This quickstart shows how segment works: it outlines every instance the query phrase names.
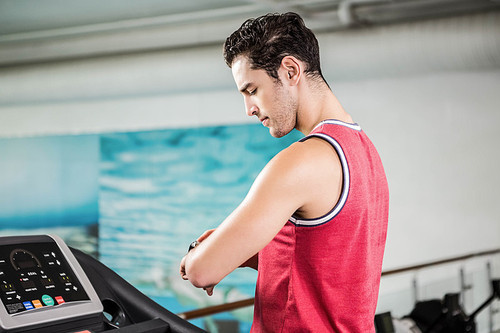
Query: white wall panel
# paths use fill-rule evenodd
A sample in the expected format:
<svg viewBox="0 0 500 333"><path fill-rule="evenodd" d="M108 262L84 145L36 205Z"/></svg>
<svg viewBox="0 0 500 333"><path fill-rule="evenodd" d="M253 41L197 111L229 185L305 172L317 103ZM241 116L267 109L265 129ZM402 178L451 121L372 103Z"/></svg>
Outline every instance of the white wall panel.
<svg viewBox="0 0 500 333"><path fill-rule="evenodd" d="M246 115L242 101L237 91L229 90L215 90L206 92L171 95L144 96L126 99L92 100L75 103L70 102L18 105L5 106L0 113L0 135L4 137L23 137L27 132L31 136L72 134L103 133L189 127L219 125L238 124L251 121Z"/></svg>
<svg viewBox="0 0 500 333"><path fill-rule="evenodd" d="M116 103L115 107L110 106L100 110L101 117L95 117L81 123L78 132L93 131L97 128L116 128L121 125L114 120L115 111L106 116L107 110L117 110L134 99L144 102L141 107L147 109L156 107L147 105L147 101L178 95L177 100L186 94L224 90L236 90L230 71L224 64L221 45L209 46L129 54L5 67L0 67L0 137L9 135L28 136L39 132L48 133L55 127L47 121L31 128L27 126L24 117L38 118L37 112L46 113L48 107L60 110L81 110L80 118L92 110L86 110L87 105ZM322 51L323 71L328 80L334 83L393 77L401 77L446 72L454 72L500 68L500 14L494 13L430 21L320 34L319 38ZM57 134L67 128L74 132L74 126L64 120L74 118L64 116L64 112L59 112L51 118L57 125ZM226 105L224 98L212 105L197 105L201 109L213 109L217 112L232 112L230 105ZM151 120L146 117L134 123L133 129L150 127ZM23 109L23 117L16 120L12 110ZM128 130L128 123L123 123L121 129ZM30 52L37 53L37 44ZM191 106L194 100L185 100Z"/></svg>
<svg viewBox="0 0 500 333"><path fill-rule="evenodd" d="M431 75L349 82L334 84L333 89L346 109L368 134L378 149L384 164L388 178L390 191L390 223L384 268L388 269L500 247L500 206L496 203L500 195L500 174L497 170L500 163L500 150L497 146L500 141L500 114L499 110L500 70L479 72L442 73Z"/></svg>

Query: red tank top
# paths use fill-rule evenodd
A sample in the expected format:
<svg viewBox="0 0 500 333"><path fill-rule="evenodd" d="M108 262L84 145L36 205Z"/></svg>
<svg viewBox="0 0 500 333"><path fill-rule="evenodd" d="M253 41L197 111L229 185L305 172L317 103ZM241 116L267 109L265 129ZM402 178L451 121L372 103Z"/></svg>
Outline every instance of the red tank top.
<svg viewBox="0 0 500 333"><path fill-rule="evenodd" d="M370 140L357 124L349 124L334 120L324 120L302 141L318 136L332 144L339 156L343 171L343 187L339 201L327 215L314 219L299 219L292 216L276 236L259 254L259 262L252 333L266 332L270 333L285 332L324 332L367 333L374 332L374 317L377 303L383 256L387 231L389 198L387 181L379 155Z"/></svg>

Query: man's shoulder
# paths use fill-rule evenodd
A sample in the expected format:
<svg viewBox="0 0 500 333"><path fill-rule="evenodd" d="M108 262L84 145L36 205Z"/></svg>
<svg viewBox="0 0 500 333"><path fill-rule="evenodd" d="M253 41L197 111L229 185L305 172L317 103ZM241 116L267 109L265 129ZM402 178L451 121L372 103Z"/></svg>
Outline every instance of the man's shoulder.
<svg viewBox="0 0 500 333"><path fill-rule="evenodd" d="M288 147L284 149L273 158L269 164L270 167L283 176L288 173L300 175L313 175L319 172L325 171L332 168L332 165L335 165L339 163L339 158L337 153L333 147L325 140L318 138L310 138L309 140L294 143Z"/></svg>
<svg viewBox="0 0 500 333"><path fill-rule="evenodd" d="M328 141L318 138L311 138L305 141L295 143L280 152L266 167L266 181L264 187L278 188L286 198L296 200L295 214L305 218L313 218L324 215L333 208L339 196L342 179L342 168L338 154Z"/></svg>
<svg viewBox="0 0 500 333"><path fill-rule="evenodd" d="M316 163L323 159L331 161L332 157L335 159L336 157L338 158L334 148L329 142L321 138L316 137L312 137L307 140L296 142L291 145L280 152L276 157L280 158L303 163L307 164L312 163Z"/></svg>

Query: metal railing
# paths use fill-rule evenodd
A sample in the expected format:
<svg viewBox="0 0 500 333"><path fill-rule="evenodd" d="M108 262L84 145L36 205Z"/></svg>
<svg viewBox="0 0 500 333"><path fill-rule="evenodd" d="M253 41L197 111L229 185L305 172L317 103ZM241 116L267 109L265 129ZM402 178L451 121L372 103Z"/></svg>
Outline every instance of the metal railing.
<svg viewBox="0 0 500 333"><path fill-rule="evenodd" d="M433 261L421 264L383 271L382 273L382 277L427 268L450 263L462 261L478 257L500 254L500 248L491 250L473 253L446 259ZM178 316L184 319L189 320L224 312L231 311L244 307L250 306L254 304L254 298L244 300L198 309L177 314Z"/></svg>

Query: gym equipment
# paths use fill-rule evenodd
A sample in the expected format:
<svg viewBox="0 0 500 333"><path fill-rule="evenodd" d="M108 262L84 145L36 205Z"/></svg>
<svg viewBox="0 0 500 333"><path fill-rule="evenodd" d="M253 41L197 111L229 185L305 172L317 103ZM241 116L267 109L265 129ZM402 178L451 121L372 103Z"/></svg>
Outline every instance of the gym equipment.
<svg viewBox="0 0 500 333"><path fill-rule="evenodd" d="M441 303L440 312L435 311L433 320L428 322L427 325L422 325L422 331L425 333L476 333L476 324L475 320L477 315L496 298L500 299L500 279L495 279L491 281L492 287L492 295L472 313L468 315L464 312L459 303L459 293L450 293L445 295ZM415 309L409 317L415 316ZM414 318L418 325L419 323L418 319Z"/></svg>
<svg viewBox="0 0 500 333"><path fill-rule="evenodd" d="M436 299L417 302L411 313L403 318L415 325L411 328L405 329L405 332L442 333L476 333L476 316L496 298L500 299L500 279L494 279L491 281L492 287L492 295L486 300L473 312L468 316L459 304L459 293L449 293L444 296L443 300ZM393 319L390 312L375 315L375 325L377 333L392 333L397 331L393 323Z"/></svg>
<svg viewBox="0 0 500 333"><path fill-rule="evenodd" d="M92 257L78 250L69 248L62 239L54 235L40 235L38 236L22 236L0 237L0 333L105 333L200 333L205 331L178 317L143 294L110 269Z"/></svg>

